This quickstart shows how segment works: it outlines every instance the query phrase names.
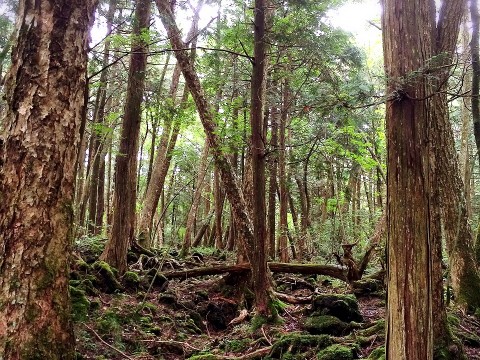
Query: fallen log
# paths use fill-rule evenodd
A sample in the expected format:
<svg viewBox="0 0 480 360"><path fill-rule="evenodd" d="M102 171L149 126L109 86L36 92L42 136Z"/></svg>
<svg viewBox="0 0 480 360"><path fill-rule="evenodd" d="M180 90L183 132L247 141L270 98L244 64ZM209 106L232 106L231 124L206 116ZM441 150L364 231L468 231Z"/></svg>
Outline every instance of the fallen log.
<svg viewBox="0 0 480 360"><path fill-rule="evenodd" d="M324 275L339 279L343 281L347 281L347 269L343 267L335 265L298 264L273 262L269 262L268 265L271 272L278 273L291 273L309 275ZM250 264L244 262L243 264L215 266L162 272L162 275L169 279L184 279L201 276L212 275L217 275L227 273L241 273L250 271Z"/></svg>

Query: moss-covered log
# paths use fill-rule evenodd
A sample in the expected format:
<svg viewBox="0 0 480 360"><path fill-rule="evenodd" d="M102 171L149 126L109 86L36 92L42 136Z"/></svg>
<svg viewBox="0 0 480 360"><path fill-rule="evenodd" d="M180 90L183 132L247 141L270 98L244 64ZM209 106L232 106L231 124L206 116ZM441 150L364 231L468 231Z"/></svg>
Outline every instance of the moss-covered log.
<svg viewBox="0 0 480 360"><path fill-rule="evenodd" d="M343 281L347 281L347 271L344 267L333 265L300 264L296 264L273 262L269 262L268 265L270 271L280 273L292 273L308 275L312 275L312 274L329 276L339 279ZM169 279L179 278L183 279L201 276L222 274L227 273L242 273L250 271L250 264L244 263L245 264L229 265L224 265L198 268L163 272L162 275Z"/></svg>

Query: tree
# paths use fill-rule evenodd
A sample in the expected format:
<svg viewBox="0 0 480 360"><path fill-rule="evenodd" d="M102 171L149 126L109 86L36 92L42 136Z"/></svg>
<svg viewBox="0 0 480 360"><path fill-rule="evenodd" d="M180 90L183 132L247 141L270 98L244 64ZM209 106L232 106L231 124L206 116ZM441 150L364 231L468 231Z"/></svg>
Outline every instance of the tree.
<svg viewBox="0 0 480 360"><path fill-rule="evenodd" d="M263 315L268 311L265 299L270 295L265 287L264 278L267 274L260 274L266 267L266 263L253 262L258 259L254 253L262 248L257 248L253 228L253 222L249 215L244 197L234 173L229 159L223 151L214 120L213 111L209 105L192 62L186 51L177 26L169 3L165 0L155 0L163 23L166 29L176 56L187 84L194 100L204 129L215 165L220 173L221 179L234 214L236 224L241 237L246 240L243 245L252 267L253 280L258 313Z"/></svg>
<svg viewBox="0 0 480 360"><path fill-rule="evenodd" d="M146 73L148 40L145 31L149 28L151 2L147 0L137 0L136 4L134 24L127 91L119 150L115 165L115 177L114 210L111 234L100 259L117 268L121 274L125 272L127 267L127 252L129 247L134 239L137 177L137 155L139 143L139 135L142 112L141 106L145 84L145 77Z"/></svg>
<svg viewBox="0 0 480 360"><path fill-rule="evenodd" d="M464 5L464 0L444 2L440 10L437 24L435 1L406 2L397 0L385 0L382 24L384 43L384 56L388 97L386 110L388 151L387 163L388 233L387 255L388 259L387 343L386 350L388 359L433 359L434 343L442 346L447 339L445 312L442 301L441 242L440 232L441 214L438 190L445 175L439 170L441 161L445 160L439 153L439 147L451 145L439 140L438 123L448 118L445 111L447 107L446 97L441 91L448 77L449 69L445 66L452 57Z"/></svg>
<svg viewBox="0 0 480 360"><path fill-rule="evenodd" d="M99 85L96 96L93 122L94 126L91 138L91 144L89 154L93 159L89 195L89 216L88 227L89 233L97 235L101 233L104 213L104 194L105 170L104 131L101 131L105 116L105 110L107 99L107 89L108 77L110 72L107 67L110 60L110 49L111 41L108 37L105 42L102 63L103 68L99 80ZM117 5L116 0L110 0L108 11L106 16L107 26L107 33L110 34L112 30L114 16Z"/></svg>
<svg viewBox="0 0 480 360"><path fill-rule="evenodd" d="M83 1L48 0L37 3L23 0L19 2L17 38L12 54L12 65L6 77L6 96L7 104L0 143L0 198L0 359L75 359L75 349L68 291L68 264L72 235L73 206L75 167L80 125L84 115L85 103L88 32L96 4L95 0Z"/></svg>

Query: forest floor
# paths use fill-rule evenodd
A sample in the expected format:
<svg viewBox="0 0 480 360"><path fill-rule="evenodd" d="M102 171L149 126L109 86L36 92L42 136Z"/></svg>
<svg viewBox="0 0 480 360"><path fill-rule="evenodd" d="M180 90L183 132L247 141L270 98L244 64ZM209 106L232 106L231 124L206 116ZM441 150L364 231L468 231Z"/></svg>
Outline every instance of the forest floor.
<svg viewBox="0 0 480 360"><path fill-rule="evenodd" d="M202 360L271 359L325 360L382 359L384 340L385 295L383 291L361 296L357 301L345 283L322 276L299 276L291 274L274 274L275 290L303 303L293 304L278 300L279 319L275 322L260 322L252 316L254 312L248 290L244 291L239 285L241 278L216 275L178 280L166 280L160 271L224 264L227 259L223 252L206 255L197 252L186 260L166 256L152 258L144 255L130 258L130 271L117 283L114 272L103 263L95 262L92 254L80 254L72 273L71 288L77 345L77 359L94 360L133 359L137 360L182 359ZM448 317L454 333L463 344L469 359L480 359L480 319L451 309Z"/></svg>

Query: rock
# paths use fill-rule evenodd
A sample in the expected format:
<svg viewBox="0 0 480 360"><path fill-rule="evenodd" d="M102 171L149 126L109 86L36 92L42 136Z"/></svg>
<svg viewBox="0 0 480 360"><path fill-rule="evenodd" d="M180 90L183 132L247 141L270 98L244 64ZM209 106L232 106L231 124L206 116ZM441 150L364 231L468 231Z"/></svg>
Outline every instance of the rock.
<svg viewBox="0 0 480 360"><path fill-rule="evenodd" d="M122 279L126 287L133 290L137 290L140 284L140 279L139 275L135 272L131 271L126 271Z"/></svg>
<svg viewBox="0 0 480 360"><path fill-rule="evenodd" d="M319 316L312 316L308 318L305 322L305 327L308 332L315 335L326 334L336 336L344 336L349 334L353 327L334 316L328 315L321 315Z"/></svg>
<svg viewBox="0 0 480 360"><path fill-rule="evenodd" d="M334 316L343 321L348 322L354 321L355 322L359 322L363 321L362 315L360 313L357 301L355 297L350 295L328 294L317 294L312 300L312 306L311 313L317 315L329 315Z"/></svg>
<svg viewBox="0 0 480 360"><path fill-rule="evenodd" d="M369 278L365 278L367 279L364 279L353 282L353 290L354 294L358 297L366 296L374 294L377 294L383 290L384 290L383 282L377 279Z"/></svg>

